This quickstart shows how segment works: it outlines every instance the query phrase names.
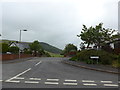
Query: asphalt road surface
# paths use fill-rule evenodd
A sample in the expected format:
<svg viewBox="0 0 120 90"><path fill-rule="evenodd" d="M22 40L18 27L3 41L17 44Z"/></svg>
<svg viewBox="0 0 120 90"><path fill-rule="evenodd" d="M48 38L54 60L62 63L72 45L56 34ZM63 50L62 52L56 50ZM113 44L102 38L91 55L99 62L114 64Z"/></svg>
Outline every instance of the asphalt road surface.
<svg viewBox="0 0 120 90"><path fill-rule="evenodd" d="M102 72L85 69L76 67L62 63L61 61L65 59L65 58L46 57L42 57L38 58L33 58L29 60L18 62L15 61L10 63L3 63L2 68L2 80L0 80L0 83L2 83L2 88L118 88L118 83L120 83L118 80L118 76L117 74L113 74Z"/></svg>

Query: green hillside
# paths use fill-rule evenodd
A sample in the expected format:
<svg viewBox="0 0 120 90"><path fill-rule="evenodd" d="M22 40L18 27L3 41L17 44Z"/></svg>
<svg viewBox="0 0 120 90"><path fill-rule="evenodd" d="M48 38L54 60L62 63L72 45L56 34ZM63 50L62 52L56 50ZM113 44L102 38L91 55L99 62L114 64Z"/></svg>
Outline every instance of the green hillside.
<svg viewBox="0 0 120 90"><path fill-rule="evenodd" d="M62 50L53 46L43 42L40 42L40 44L43 48L45 50L52 53L58 53L58 54L62 52Z"/></svg>

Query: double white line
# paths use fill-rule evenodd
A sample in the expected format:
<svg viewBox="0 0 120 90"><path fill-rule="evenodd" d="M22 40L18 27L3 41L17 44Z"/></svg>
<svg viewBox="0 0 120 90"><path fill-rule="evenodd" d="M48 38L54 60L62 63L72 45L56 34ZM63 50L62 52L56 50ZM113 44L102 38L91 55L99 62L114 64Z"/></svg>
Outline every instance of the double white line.
<svg viewBox="0 0 120 90"><path fill-rule="evenodd" d="M55 81L59 81L59 79L47 79L48 82L45 82L45 84L52 84L50 85L54 84L52 85L58 85L59 83ZM52 82L49 82L50 81ZM54 81L56 82L53 82Z"/></svg>
<svg viewBox="0 0 120 90"><path fill-rule="evenodd" d="M77 80L67 80L66 78L65 83L62 84L66 85L77 85Z"/></svg>

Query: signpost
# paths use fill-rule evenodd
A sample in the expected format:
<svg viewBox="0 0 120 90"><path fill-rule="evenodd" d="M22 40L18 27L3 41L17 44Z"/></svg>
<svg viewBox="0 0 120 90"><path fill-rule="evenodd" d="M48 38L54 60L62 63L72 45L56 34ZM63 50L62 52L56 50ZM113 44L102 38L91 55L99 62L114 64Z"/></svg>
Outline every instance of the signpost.
<svg viewBox="0 0 120 90"><path fill-rule="evenodd" d="M97 65L98 63L99 56L91 56L90 58L97 61Z"/></svg>

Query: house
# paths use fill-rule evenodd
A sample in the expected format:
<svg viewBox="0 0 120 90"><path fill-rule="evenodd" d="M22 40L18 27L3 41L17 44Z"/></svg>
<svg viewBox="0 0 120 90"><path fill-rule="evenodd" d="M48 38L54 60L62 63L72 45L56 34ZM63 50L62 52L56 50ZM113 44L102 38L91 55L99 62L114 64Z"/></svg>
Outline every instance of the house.
<svg viewBox="0 0 120 90"><path fill-rule="evenodd" d="M22 52L25 48L29 48L29 43L23 42L12 42L8 45L11 47L11 46L15 46L19 47L19 48Z"/></svg>

